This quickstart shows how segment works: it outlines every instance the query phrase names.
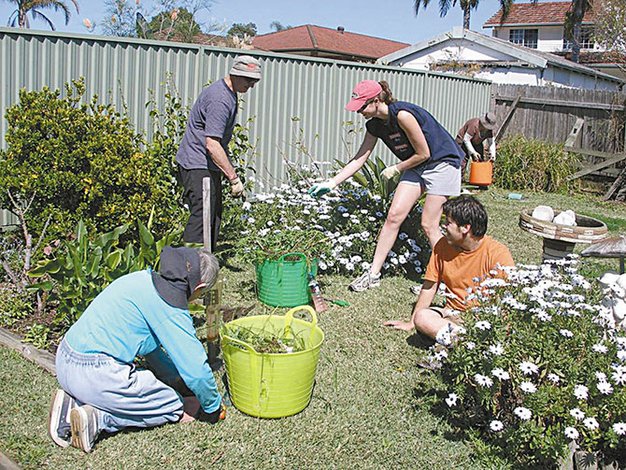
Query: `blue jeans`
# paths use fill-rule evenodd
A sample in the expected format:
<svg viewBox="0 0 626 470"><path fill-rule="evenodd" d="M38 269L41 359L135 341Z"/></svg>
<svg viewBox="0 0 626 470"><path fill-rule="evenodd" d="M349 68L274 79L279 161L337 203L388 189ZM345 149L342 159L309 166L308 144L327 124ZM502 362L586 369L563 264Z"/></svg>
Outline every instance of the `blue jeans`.
<svg viewBox="0 0 626 470"><path fill-rule="evenodd" d="M103 354L85 354L74 351L64 339L59 346L56 355L56 370L58 382L65 391L76 399L79 405L88 404L99 410L99 430L112 433L128 427L146 428L179 421L183 413L183 397L168 384L183 384L173 364L160 348L146 357L148 364L154 370L137 369L134 365L121 362L110 356Z"/></svg>

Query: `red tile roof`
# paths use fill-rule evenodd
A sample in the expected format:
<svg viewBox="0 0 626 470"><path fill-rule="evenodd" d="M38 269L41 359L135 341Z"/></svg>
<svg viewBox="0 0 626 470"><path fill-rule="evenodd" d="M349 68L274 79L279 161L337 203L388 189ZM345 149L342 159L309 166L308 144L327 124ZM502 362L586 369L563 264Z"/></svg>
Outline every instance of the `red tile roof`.
<svg viewBox="0 0 626 470"><path fill-rule="evenodd" d="M323 56L327 53L364 60L374 60L408 46L409 44L345 31L312 25L304 25L277 32L255 36L252 42L254 47L263 50L276 52L299 53Z"/></svg>
<svg viewBox="0 0 626 470"><path fill-rule="evenodd" d="M502 8L484 23L483 28L491 27L513 25L519 25L564 24L567 11L571 8L572 2L543 2L539 3L515 3L511 5L508 16L502 21ZM593 23L593 11L588 11L584 17L583 22L588 23Z"/></svg>

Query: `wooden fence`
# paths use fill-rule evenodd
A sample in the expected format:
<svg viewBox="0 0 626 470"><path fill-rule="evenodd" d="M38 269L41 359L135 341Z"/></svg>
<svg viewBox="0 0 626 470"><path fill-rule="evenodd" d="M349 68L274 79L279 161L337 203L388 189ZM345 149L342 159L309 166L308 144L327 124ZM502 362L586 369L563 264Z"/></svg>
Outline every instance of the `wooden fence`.
<svg viewBox="0 0 626 470"><path fill-rule="evenodd" d="M582 152L589 151L585 167L602 166L601 162L610 159L619 160L619 155L624 153L625 147L626 93L562 88L492 84L492 107L495 111L500 127L497 135L500 139L509 135L521 134L525 137L559 143L564 143ZM623 159L608 166L593 170L592 174L615 178L622 170L626 161Z"/></svg>

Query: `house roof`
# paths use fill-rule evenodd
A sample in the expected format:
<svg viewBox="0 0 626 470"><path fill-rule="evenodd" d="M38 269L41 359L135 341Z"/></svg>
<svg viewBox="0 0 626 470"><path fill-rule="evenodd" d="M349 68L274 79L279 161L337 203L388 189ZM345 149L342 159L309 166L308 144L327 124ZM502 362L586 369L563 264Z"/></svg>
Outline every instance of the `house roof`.
<svg viewBox="0 0 626 470"><path fill-rule="evenodd" d="M334 29L312 25L304 25L254 37L252 43L255 48L268 51L294 53L312 52L337 54L354 57L359 59L374 60L382 56L404 48L410 44L345 31L341 28Z"/></svg>
<svg viewBox="0 0 626 470"><path fill-rule="evenodd" d="M544 69L550 66L571 70L584 74L623 84L623 80L580 64L572 62L563 57L546 52L517 45L505 40L489 36L459 27L455 27L450 31L387 55L378 59L376 63L385 63L400 62L405 58L450 40L463 41L476 44L501 53L510 56L512 60L527 66Z"/></svg>
<svg viewBox="0 0 626 470"><path fill-rule="evenodd" d="M483 24L483 28L489 28L505 26L556 25L563 25L565 21L567 12L571 9L572 2L539 2L535 3L513 3L510 7L509 13L505 19L502 19L503 11L501 9ZM593 24L594 18L593 11L588 10L583 19L583 23Z"/></svg>

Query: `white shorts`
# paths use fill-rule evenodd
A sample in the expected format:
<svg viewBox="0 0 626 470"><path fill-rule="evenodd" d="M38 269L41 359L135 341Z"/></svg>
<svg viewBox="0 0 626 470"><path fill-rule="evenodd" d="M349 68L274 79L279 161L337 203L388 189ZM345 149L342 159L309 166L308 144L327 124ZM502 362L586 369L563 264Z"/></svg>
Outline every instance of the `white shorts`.
<svg viewBox="0 0 626 470"><path fill-rule="evenodd" d="M447 196L454 197L460 195L461 177L461 170L446 162L441 162L434 165L436 166L421 165L404 171L400 178L399 184L403 184L421 185L423 192L434 195Z"/></svg>

